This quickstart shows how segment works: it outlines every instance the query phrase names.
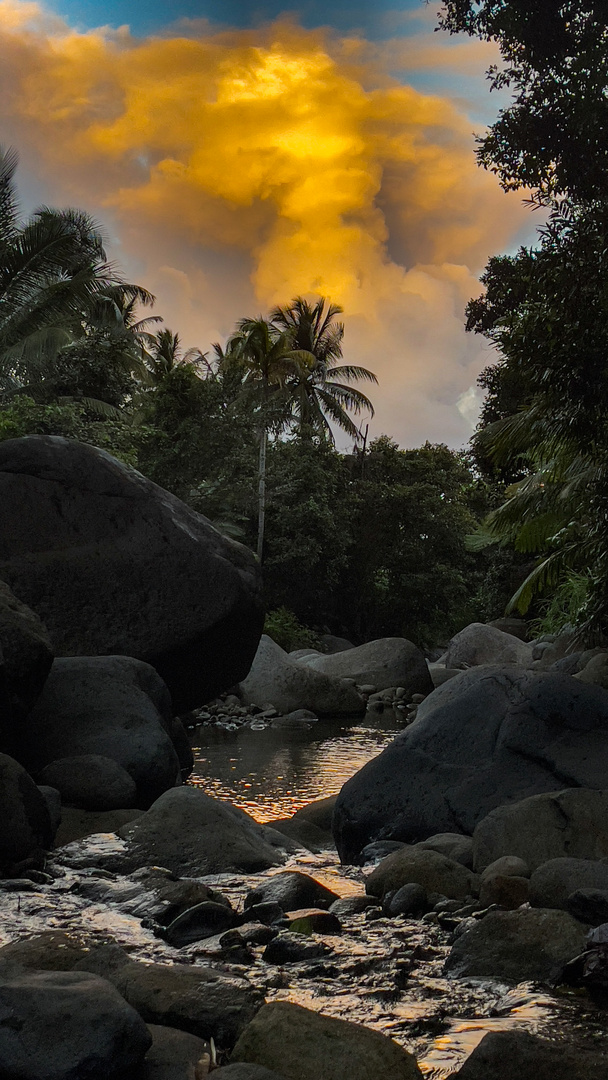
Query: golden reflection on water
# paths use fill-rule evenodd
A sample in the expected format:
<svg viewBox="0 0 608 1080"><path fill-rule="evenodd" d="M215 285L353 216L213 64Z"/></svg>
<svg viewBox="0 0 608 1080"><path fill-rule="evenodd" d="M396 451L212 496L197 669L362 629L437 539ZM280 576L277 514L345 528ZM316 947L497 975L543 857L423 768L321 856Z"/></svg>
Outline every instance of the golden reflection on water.
<svg viewBox="0 0 608 1080"><path fill-rule="evenodd" d="M207 794L228 800L245 810L257 820L263 821L290 816L309 802L336 794L347 780L373 757L377 756L402 728L392 712L382 714L375 727L367 720L357 725L344 726L337 722L320 722L305 730L266 729L258 731L245 727L232 731L212 726L197 728L193 734L194 770L189 782L204 788Z"/></svg>

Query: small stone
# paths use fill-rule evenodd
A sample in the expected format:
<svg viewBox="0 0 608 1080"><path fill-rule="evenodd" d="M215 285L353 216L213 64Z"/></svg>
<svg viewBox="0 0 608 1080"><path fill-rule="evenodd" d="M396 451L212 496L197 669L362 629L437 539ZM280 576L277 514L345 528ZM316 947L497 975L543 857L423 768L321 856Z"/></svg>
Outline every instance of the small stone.
<svg viewBox="0 0 608 1080"><path fill-rule="evenodd" d="M268 963L277 965L304 962L319 958L326 955L332 951L330 946L323 942L305 940L301 935L292 933L282 933L268 944L261 958Z"/></svg>

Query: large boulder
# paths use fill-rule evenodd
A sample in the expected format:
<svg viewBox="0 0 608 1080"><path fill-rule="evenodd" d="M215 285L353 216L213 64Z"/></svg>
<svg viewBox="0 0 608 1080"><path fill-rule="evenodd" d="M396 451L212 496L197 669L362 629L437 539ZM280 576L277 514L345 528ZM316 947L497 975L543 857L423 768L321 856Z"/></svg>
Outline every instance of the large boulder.
<svg viewBox="0 0 608 1080"><path fill-rule="evenodd" d="M256 1063L279 1073L289 1080L367 1080L372 1076L388 1080L422 1080L414 1057L386 1036L361 1025L325 1016L287 1001L276 1001L263 1007L242 1033L233 1051L231 1061Z"/></svg>
<svg viewBox="0 0 608 1080"><path fill-rule="evenodd" d="M283 863L286 857L278 845L289 845L288 839L271 829L258 824L243 811L226 802L211 797L195 787L181 787L168 791L158 799L146 813L119 830L121 836L128 841L127 864L133 868L149 865L163 866L181 876L201 876L236 870L246 873L255 873Z"/></svg>
<svg viewBox="0 0 608 1080"><path fill-rule="evenodd" d="M432 892L439 893L454 899L463 898L478 891L478 882L476 876L460 863L434 850L405 846L383 859L366 879L366 893L383 899L388 892L395 891L408 884L415 883L423 887L427 893Z"/></svg>
<svg viewBox="0 0 608 1080"><path fill-rule="evenodd" d="M93 1080L123 1080L141 1066L152 1039L144 1022L108 981L82 972L33 972L2 981L0 988L0 1073L4 1080Z"/></svg>
<svg viewBox="0 0 608 1080"><path fill-rule="evenodd" d="M41 691L53 661L53 652L49 636L39 617L16 597L4 581L0 581L0 648L3 658L5 691L12 713L18 718L23 717L32 707Z"/></svg>
<svg viewBox="0 0 608 1080"><path fill-rule="evenodd" d="M608 863L576 858L554 858L536 869L530 878L530 902L537 907L569 909L568 899L575 891L588 889L608 891Z"/></svg>
<svg viewBox="0 0 608 1080"><path fill-rule="evenodd" d="M137 791L135 782L127 771L112 759L101 755L90 754L59 759L51 763L42 770L38 777L40 784L56 789L60 793L62 802L68 805L86 810L107 811L135 807Z"/></svg>
<svg viewBox="0 0 608 1080"><path fill-rule="evenodd" d="M55 436L32 436L0 443L0 576L25 604L31 605L46 625L58 656L116 654L133 656L153 665L170 688L177 713L202 704L245 676L253 660L263 622L260 569L250 551L219 533L208 520L131 468L97 448Z"/></svg>
<svg viewBox="0 0 608 1080"><path fill-rule="evenodd" d="M497 978L517 983L529 980L554 983L558 981L565 965L584 950L587 928L563 910L525 909L492 912L456 940L446 962L447 974L457 977L486 977Z"/></svg>
<svg viewBox="0 0 608 1080"><path fill-rule="evenodd" d="M608 858L608 792L579 788L570 789L538 795L494 809L480 821L475 830L473 841L475 869L479 872L503 856L518 856L532 870L551 860L568 857L576 859L595 859Z"/></svg>
<svg viewBox="0 0 608 1080"><path fill-rule="evenodd" d="M15 734L15 755L35 774L58 759L88 755L99 755L112 759L130 775L136 784L138 805L147 806L167 789L179 782L179 762L170 737L171 702L166 688L154 668L138 660L124 656L60 658L55 661L37 704Z"/></svg>
<svg viewBox="0 0 608 1080"><path fill-rule="evenodd" d="M272 902L278 904L286 912L308 907L329 908L333 902L339 899L338 895L308 875L297 871L286 871L272 876L247 894L244 903L245 909L264 903Z"/></svg>
<svg viewBox="0 0 608 1080"><path fill-rule="evenodd" d="M497 806L570 786L602 789L608 772L608 694L600 688L583 684L572 677L552 672L527 672L515 666L482 666L465 671L434 691L420 704L416 720L381 753L344 785L335 804L333 829L340 857L346 862L355 862L362 847L376 839L419 841L435 833L459 831L471 835L479 821ZM511 849L503 854L519 854Z"/></svg>
<svg viewBox="0 0 608 1080"><path fill-rule="evenodd" d="M33 780L19 763L7 755L0 753L0 873L9 874L23 861L31 859L38 861L42 859L44 850L51 846L53 838L50 816L46 801Z"/></svg>
<svg viewBox="0 0 608 1080"><path fill-rule="evenodd" d="M586 1047L570 1044L564 1041L554 1042L540 1038L525 1030L487 1032L457 1074L453 1074L453 1080L588 1080L608 1076L608 1053L601 1047Z"/></svg>
<svg viewBox="0 0 608 1080"><path fill-rule="evenodd" d="M391 687L403 687L408 694L418 693L425 694L430 693L433 687L424 655L416 645L404 638L395 637L378 639L332 655L312 655L304 657L299 661L303 666L333 677L354 679L358 685L374 685L378 691Z"/></svg>
<svg viewBox="0 0 608 1080"><path fill-rule="evenodd" d="M318 715L356 715L365 712L365 701L352 685L344 682L339 678L315 671L294 660L269 637L263 634L248 677L240 683L240 692L245 701L261 705L272 704L281 714L302 708L311 710Z"/></svg>
<svg viewBox="0 0 608 1080"><path fill-rule="evenodd" d="M507 633L493 625L478 623L472 623L455 635L449 643L445 658L446 668L465 668L488 664L515 664L527 666L532 662L532 646L511 633Z"/></svg>

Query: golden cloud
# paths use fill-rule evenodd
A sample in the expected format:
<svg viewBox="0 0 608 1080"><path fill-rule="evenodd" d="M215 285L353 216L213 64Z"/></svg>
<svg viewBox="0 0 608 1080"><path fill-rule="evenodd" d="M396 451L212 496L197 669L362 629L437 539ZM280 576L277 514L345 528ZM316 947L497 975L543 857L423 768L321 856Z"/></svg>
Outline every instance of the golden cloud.
<svg viewBox="0 0 608 1080"><path fill-rule="evenodd" d="M455 310L476 288L472 274L493 250L501 248L523 221L518 201L506 199L492 179L475 168L469 120L446 98L422 94L387 77L378 49L357 38L338 40L328 32L306 31L291 21L279 21L258 31L214 33L192 22L181 35L135 39L127 30L78 33L34 3L0 0L0 86L5 130L41 161L53 191L61 190L64 200L102 208L120 237L125 251L175 294L180 281L197 279L198 304L217 303L227 290L241 299L251 295L248 276L259 308L286 302L294 295L320 293L343 305L351 319L359 319L359 341L372 338L368 328L391 325L397 337L382 346L384 355L412 354L403 341L403 313L408 310L414 339L420 337L431 319L452 326ZM232 305L231 321L246 313ZM402 365L416 377L417 362Z"/></svg>

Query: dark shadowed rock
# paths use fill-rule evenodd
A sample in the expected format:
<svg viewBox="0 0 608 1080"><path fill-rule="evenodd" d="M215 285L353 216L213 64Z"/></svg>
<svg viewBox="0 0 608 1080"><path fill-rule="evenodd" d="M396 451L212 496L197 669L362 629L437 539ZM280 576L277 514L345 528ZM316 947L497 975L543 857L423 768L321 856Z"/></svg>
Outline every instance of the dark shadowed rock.
<svg viewBox="0 0 608 1080"><path fill-rule="evenodd" d="M421 1076L414 1057L386 1036L363 1026L328 1017L281 1000L265 1006L243 1032L236 1045L231 1060L255 1063L277 1071L288 1080L367 1080L373 1077L384 1080L420 1080Z"/></svg>
<svg viewBox="0 0 608 1080"><path fill-rule="evenodd" d="M239 923L239 918L228 906L210 901L205 901L188 909L176 917L167 927L165 934L166 940L176 948L180 948L193 942L204 939L231 929Z"/></svg>
<svg viewBox="0 0 608 1080"><path fill-rule="evenodd" d="M608 770L608 694L598 687L583 684L571 677L550 672L527 672L515 666L477 667L464 672L435 690L420 704L416 720L381 753L344 785L335 804L333 832L343 862L354 862L364 845L378 839L421 840L436 833L458 831L471 835L479 821L496 807L547 791L559 791L567 787L603 788ZM519 854L511 849L497 854Z"/></svg>
<svg viewBox="0 0 608 1080"><path fill-rule="evenodd" d="M128 656L62 658L54 662L42 694L16 739L19 757L35 774L58 759L93 754L110 758L129 774L136 784L138 805L147 806L162 793L179 781L179 763L169 735L171 704L167 690L154 668Z"/></svg>
<svg viewBox="0 0 608 1080"><path fill-rule="evenodd" d="M559 858L548 861L536 869L530 879L530 902L537 907L566 909L569 896L578 889L593 889L608 890L608 862L568 858Z"/></svg>
<svg viewBox="0 0 608 1080"><path fill-rule="evenodd" d="M442 833L428 838L417 845L421 848L436 851L457 862L469 868L473 868L473 842L472 837L454 833Z"/></svg>
<svg viewBox="0 0 608 1080"><path fill-rule="evenodd" d="M205 1075L203 1069L210 1061L209 1044L198 1037L171 1027L149 1024L148 1030L152 1038L152 1045L146 1054L144 1070L138 1080L196 1080Z"/></svg>
<svg viewBox="0 0 608 1080"><path fill-rule="evenodd" d="M419 916L428 910L427 892L423 887L415 883L411 883L402 886L388 898L385 904L385 911L390 916L406 915Z"/></svg>
<svg viewBox="0 0 608 1080"><path fill-rule="evenodd" d="M80 972L33 972L6 980L0 986L0 1012L4 1019L0 1026L0 1073L4 1080L93 1080L120 1080L140 1066L152 1041L146 1026L133 1008L129 1007L114 987L101 978Z"/></svg>
<svg viewBox="0 0 608 1080"><path fill-rule="evenodd" d="M50 848L53 838L50 815L45 799L33 780L19 763L7 755L0 753L0 868L10 875L20 862L29 859L42 860L44 850Z"/></svg>
<svg viewBox="0 0 608 1080"><path fill-rule="evenodd" d="M474 666L492 664L514 664L529 665L532 661L532 646L526 643L518 636L507 633L491 624L473 623L463 629L450 640L444 661L448 668L466 668Z"/></svg>
<svg viewBox="0 0 608 1080"><path fill-rule="evenodd" d="M103 811L134 807L136 803L137 791L136 785L129 773L112 759L101 755L90 754L60 759L52 762L41 771L38 778L41 784L50 786L58 790L65 804L85 809Z"/></svg>
<svg viewBox="0 0 608 1080"><path fill-rule="evenodd" d="M408 694L418 693L427 694L432 690L433 686L424 655L415 644L404 638L395 637L378 639L357 647L326 656L321 655L303 657L300 663L313 670L333 677L354 679L358 685L374 685L378 691L391 687L403 687Z"/></svg>
<svg viewBox="0 0 608 1080"><path fill-rule="evenodd" d="M262 636L248 676L240 683L240 691L244 701L261 705L269 703L282 713L286 713L303 708L310 710L317 715L357 715L365 712L365 702L353 686L335 677L311 670L294 660L266 635Z"/></svg>
<svg viewBox="0 0 608 1080"><path fill-rule="evenodd" d="M429 893L436 892L453 899L463 898L478 891L478 879L463 865L433 850L406 846L385 857L366 879L365 885L368 895L382 898L388 893L409 884L418 884Z"/></svg>
<svg viewBox="0 0 608 1080"><path fill-rule="evenodd" d="M135 809L120 809L112 811L98 812L87 811L74 808L64 807L61 812L61 820L55 838L55 847L62 847L75 841L97 833L111 833L116 832L123 826L141 816L143 811Z"/></svg>
<svg viewBox="0 0 608 1080"><path fill-rule="evenodd" d="M570 1046L562 1042L554 1043L522 1030L487 1033L452 1080L589 1080L593 1077L599 1080L608 1074L608 1055L600 1047L591 1049Z"/></svg>
<svg viewBox="0 0 608 1080"><path fill-rule="evenodd" d="M269 1070L262 1066L244 1063L235 1063L222 1068L217 1073L217 1080L287 1080L284 1076L280 1075L274 1071Z"/></svg>
<svg viewBox="0 0 608 1080"><path fill-rule="evenodd" d="M0 650L4 659L4 675L6 695L12 712L16 720L22 719L32 707L41 691L53 661L53 652L49 636L39 617L16 597L4 581L0 581Z"/></svg>
<svg viewBox="0 0 608 1080"><path fill-rule="evenodd" d="M195 787L182 787L166 791L144 815L120 829L120 835L128 841L127 863L134 868L149 865L163 866L181 876L200 876L234 870L254 873L285 862L284 853L274 843L281 835L257 823L243 811L225 802L208 796Z"/></svg>
<svg viewBox="0 0 608 1080"><path fill-rule="evenodd" d="M565 906L569 913L576 919L593 927L599 926L608 922L608 889L583 888L577 889L568 896Z"/></svg>
<svg viewBox="0 0 608 1080"><path fill-rule="evenodd" d="M260 571L251 552L217 532L206 519L132 469L97 448L54 436L30 436L0 444L0 576L24 603L33 606L47 628L59 656L113 654L133 656L152 664L170 688L177 712L200 705L246 676L256 649L263 622Z"/></svg>
<svg viewBox="0 0 608 1080"><path fill-rule="evenodd" d="M293 816L293 820L297 820L304 819L322 830L331 831L332 819L337 795L333 795L325 798L313 801L300 808Z"/></svg>
<svg viewBox="0 0 608 1080"><path fill-rule="evenodd" d="M267 964L280 965L288 963L303 963L321 958L331 952L331 947L323 941L308 941L305 936L298 933L281 933L270 942L265 949L262 958Z"/></svg>
<svg viewBox="0 0 608 1080"><path fill-rule="evenodd" d="M327 910L333 902L339 898L336 894L311 877L298 871L286 871L274 875L246 895L245 904L246 909L263 903L272 902L278 903L285 912L308 907L318 907Z"/></svg>
<svg viewBox="0 0 608 1080"><path fill-rule="evenodd" d="M493 977L517 983L528 980L535 980L552 983L558 981L565 964L581 953L585 946L586 928L564 911L541 909L524 910L492 912L456 940L446 962L446 973L456 977Z"/></svg>
<svg viewBox="0 0 608 1080"><path fill-rule="evenodd" d="M502 856L519 856L532 871L547 861L564 857L583 859L597 859L608 857L608 792L577 788L539 795L494 809L476 826L473 843L475 868L481 870Z"/></svg>

